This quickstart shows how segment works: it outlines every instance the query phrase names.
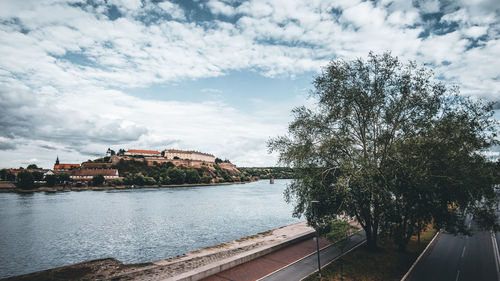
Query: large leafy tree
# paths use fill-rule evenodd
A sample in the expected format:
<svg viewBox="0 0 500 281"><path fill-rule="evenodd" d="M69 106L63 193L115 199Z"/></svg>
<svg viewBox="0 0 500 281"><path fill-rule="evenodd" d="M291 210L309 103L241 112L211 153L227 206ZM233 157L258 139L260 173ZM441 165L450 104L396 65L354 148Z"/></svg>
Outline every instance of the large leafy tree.
<svg viewBox="0 0 500 281"><path fill-rule="evenodd" d="M368 246L375 249L380 231L391 230L403 249L410 236L419 231L424 223L434 220L438 227L447 226L453 230L465 232L463 211L473 212L483 223L483 227L494 227L496 219L492 207L495 201L492 187L494 171L480 152L495 144L496 123L491 119L491 104L459 96L457 87L449 87L433 79L433 72L412 62L403 63L389 53L378 55L370 53L367 60L359 59L352 61L336 60L331 62L315 80L312 96L318 101L313 108L299 107L293 110L295 119L289 126L288 134L271 140L269 144L270 150L279 152L281 163L295 167L296 179L290 184L285 193L287 200L295 202L295 215L305 214L310 224L316 226L341 216L355 217L366 232ZM313 215L311 203L314 199L319 201L319 215Z"/></svg>

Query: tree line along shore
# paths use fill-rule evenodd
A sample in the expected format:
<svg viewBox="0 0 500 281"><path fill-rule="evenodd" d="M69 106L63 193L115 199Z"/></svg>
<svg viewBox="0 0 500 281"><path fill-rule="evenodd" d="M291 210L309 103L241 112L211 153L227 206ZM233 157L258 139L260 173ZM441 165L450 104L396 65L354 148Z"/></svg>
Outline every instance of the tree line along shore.
<svg viewBox="0 0 500 281"><path fill-rule="evenodd" d="M72 170L46 174L47 169L42 169L33 164L24 168L14 169L0 169L0 192L16 192L79 190L100 190L134 188L155 187L167 187L213 185L248 182L263 179L286 179L292 177L294 171L290 168L280 167L250 167L226 168L222 165L223 161L218 161L212 166L203 166L199 168L190 168L181 165L177 166L170 162L156 163L150 165L138 158L134 158L127 160L121 159L115 164L110 165L110 168L117 169L120 177L113 179L107 179L104 175L96 174L89 180L85 182L74 180L70 175ZM85 163L109 163L109 157L102 157Z"/></svg>

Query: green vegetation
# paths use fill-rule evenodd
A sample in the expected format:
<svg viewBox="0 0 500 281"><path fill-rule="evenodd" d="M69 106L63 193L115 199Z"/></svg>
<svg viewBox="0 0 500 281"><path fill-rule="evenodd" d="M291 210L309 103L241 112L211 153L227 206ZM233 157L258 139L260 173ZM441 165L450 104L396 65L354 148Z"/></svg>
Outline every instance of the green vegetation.
<svg viewBox="0 0 500 281"><path fill-rule="evenodd" d="M148 185L169 185L192 184L218 182L235 182L235 176L237 180L242 180L236 175L232 175L227 170L223 169L216 165L212 168L208 166L203 166L200 168L187 168L183 166L176 167L172 162L161 163L161 164L156 163L152 166L148 166L146 162L134 159L128 160L121 159L114 167L119 170L119 174L124 177L123 181L117 180L109 183L113 185L135 185L139 186Z"/></svg>
<svg viewBox="0 0 500 281"><path fill-rule="evenodd" d="M35 187L34 182L34 178L32 173L26 170L22 170L24 171L19 172L17 178L17 185L19 188L27 190L28 189L32 189Z"/></svg>
<svg viewBox="0 0 500 281"><path fill-rule="evenodd" d="M495 140L498 123L492 119L492 104L458 95L457 87L449 87L433 79L432 70L417 66L415 62L403 63L388 53L377 55L370 53L367 61L359 59L353 61L333 60L314 81L317 106L312 109L303 106L293 109L295 119L289 126L287 135L273 139L268 144L271 151L279 151L281 163L294 168L295 179L286 191L286 200L295 202L294 215L299 216L304 214L310 224L318 228L340 215L356 218L366 232L368 248L376 249L379 234L390 233L400 250L404 251L412 236L422 231L422 226L433 220L437 228L444 227L455 233L468 233L468 228L465 223L465 210L473 214L483 229L499 229L495 212L497 200L493 188L499 172L498 166L488 161L482 152L499 142ZM312 200L319 200L317 217L312 211Z"/></svg>
<svg viewBox="0 0 500 281"><path fill-rule="evenodd" d="M47 186L52 187L56 184L57 180L57 179L56 175L47 175L45 178L46 184Z"/></svg>
<svg viewBox="0 0 500 281"><path fill-rule="evenodd" d="M265 167L261 168L255 167L244 167L238 168L243 174L243 175L250 178L257 177L261 179L268 179L272 178L277 179L292 179L294 176L294 172L292 168L284 167Z"/></svg>
<svg viewBox="0 0 500 281"><path fill-rule="evenodd" d="M104 183L105 179L103 175L95 175L97 176L93 176L92 181L92 185L96 186L100 186Z"/></svg>
<svg viewBox="0 0 500 281"><path fill-rule="evenodd" d="M32 164L28 165L26 169L38 169L38 166L35 164Z"/></svg>
<svg viewBox="0 0 500 281"><path fill-rule="evenodd" d="M337 280L341 280L340 275L342 271L344 281L399 281L409 269L418 256L432 239L437 232L430 226L428 230L423 232L421 236L421 243L419 244L416 236L411 237L405 252L399 251L399 247L390 236L382 236L379 242L381 249L378 251L372 251L366 247L362 246L345 255L342 260L342 263L336 261L327 266L322 269L322 279L317 278L317 273L312 274L304 280L306 281L321 280L327 280L332 281Z"/></svg>

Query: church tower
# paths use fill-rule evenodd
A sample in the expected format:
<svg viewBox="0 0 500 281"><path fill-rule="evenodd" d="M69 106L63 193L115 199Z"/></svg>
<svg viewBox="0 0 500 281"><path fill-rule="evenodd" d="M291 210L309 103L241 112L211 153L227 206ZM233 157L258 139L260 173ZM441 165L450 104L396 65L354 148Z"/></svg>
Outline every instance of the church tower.
<svg viewBox="0 0 500 281"><path fill-rule="evenodd" d="M58 155L55 162L55 165L59 165L59 162Z"/></svg>

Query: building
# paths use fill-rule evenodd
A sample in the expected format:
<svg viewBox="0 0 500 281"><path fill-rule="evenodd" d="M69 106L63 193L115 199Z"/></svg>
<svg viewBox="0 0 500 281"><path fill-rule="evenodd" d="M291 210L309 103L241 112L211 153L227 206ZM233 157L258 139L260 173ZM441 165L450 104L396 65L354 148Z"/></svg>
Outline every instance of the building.
<svg viewBox="0 0 500 281"><path fill-rule="evenodd" d="M58 156L57 157L54 166L54 172L68 171L73 169L77 169L80 168L80 164L60 164Z"/></svg>
<svg viewBox="0 0 500 281"><path fill-rule="evenodd" d="M80 168L80 164L55 164L53 170L58 172L63 171L67 171Z"/></svg>
<svg viewBox="0 0 500 281"><path fill-rule="evenodd" d="M106 162L83 162L81 165L81 169L108 169L112 168L113 164L114 163Z"/></svg>
<svg viewBox="0 0 500 281"><path fill-rule="evenodd" d="M166 158L169 159L176 159L191 160L195 160L207 162L215 162L215 158L213 155L199 152L195 151L188 151L172 149L168 149L170 150L166 150L162 151L161 155Z"/></svg>
<svg viewBox="0 0 500 281"><path fill-rule="evenodd" d="M111 180L120 179L119 174L117 169L79 169L75 170L72 170L70 174L70 178L75 181L91 181L94 176L102 175L103 176L105 180Z"/></svg>
<svg viewBox="0 0 500 281"><path fill-rule="evenodd" d="M149 150L140 150L130 149L124 152L125 157L126 156L161 156L161 153L157 151Z"/></svg>

